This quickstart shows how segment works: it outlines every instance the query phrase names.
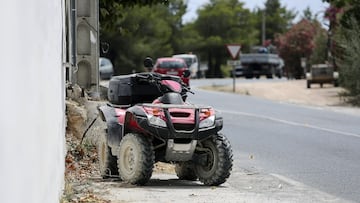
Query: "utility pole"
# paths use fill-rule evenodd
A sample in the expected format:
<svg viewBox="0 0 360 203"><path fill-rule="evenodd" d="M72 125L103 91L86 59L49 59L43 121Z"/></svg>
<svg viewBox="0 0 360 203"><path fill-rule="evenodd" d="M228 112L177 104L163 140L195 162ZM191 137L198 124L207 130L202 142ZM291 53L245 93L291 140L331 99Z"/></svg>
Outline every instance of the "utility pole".
<svg viewBox="0 0 360 203"><path fill-rule="evenodd" d="M265 39L266 35L265 37L266 29L266 12L265 7L262 11L262 45L266 44L265 43Z"/></svg>
<svg viewBox="0 0 360 203"><path fill-rule="evenodd" d="M65 0L66 4L66 12L68 24L67 32L68 36L67 48L68 54L68 69L67 73L69 82L73 85L78 84L83 90L87 90L93 93L99 93L99 13L99 0Z"/></svg>

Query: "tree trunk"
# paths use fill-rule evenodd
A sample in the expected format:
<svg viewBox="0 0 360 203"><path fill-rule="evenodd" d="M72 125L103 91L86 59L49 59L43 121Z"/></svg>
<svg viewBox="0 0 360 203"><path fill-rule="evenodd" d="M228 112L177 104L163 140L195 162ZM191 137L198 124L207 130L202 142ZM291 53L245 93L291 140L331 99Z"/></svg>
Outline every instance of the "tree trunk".
<svg viewBox="0 0 360 203"><path fill-rule="evenodd" d="M211 50L208 50L208 71L206 73L206 77L209 78L213 78L214 76L214 69L212 61L212 54Z"/></svg>
<svg viewBox="0 0 360 203"><path fill-rule="evenodd" d="M218 78L222 78L223 76L221 70L221 58L219 54L216 56L215 63L215 68L214 66L215 70L215 77Z"/></svg>

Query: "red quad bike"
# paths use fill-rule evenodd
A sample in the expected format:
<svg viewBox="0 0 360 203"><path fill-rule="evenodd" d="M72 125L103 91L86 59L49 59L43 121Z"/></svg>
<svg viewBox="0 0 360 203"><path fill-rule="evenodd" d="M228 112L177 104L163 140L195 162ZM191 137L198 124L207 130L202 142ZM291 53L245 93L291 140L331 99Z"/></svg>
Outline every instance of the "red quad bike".
<svg viewBox="0 0 360 203"><path fill-rule="evenodd" d="M131 75L116 76L111 79L109 83L108 98L110 103L99 107L99 111L103 121L107 123L107 134L100 139L98 150L101 175L105 178L115 176L132 184L143 185L147 183L152 175L154 163L158 161L175 164L175 170L179 179L194 181L198 179L206 185L216 186L224 183L229 176L232 169L233 161L232 149L227 138L219 132L223 126L223 120L212 107L196 105L185 102L187 93L192 91L177 76L163 75L155 73L139 73ZM147 68L153 62L149 59L144 62Z"/></svg>

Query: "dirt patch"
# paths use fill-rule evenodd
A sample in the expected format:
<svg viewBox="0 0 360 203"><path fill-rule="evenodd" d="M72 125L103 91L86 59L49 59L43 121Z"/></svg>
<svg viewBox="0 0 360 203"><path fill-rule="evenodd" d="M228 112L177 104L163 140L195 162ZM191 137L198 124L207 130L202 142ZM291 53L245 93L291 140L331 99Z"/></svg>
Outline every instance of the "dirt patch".
<svg viewBox="0 0 360 203"><path fill-rule="evenodd" d="M236 83L236 93L258 97L267 99L272 100L285 102L299 104L311 105L316 106L348 106L342 97L340 97L340 93L344 92L345 90L341 88L330 85L324 84L323 89L319 86L313 85L310 90L306 86L306 80L287 80L289 81L273 82L241 83ZM206 87L203 89L209 89L213 90L222 91L233 92L233 86L231 85L229 86L216 86Z"/></svg>
<svg viewBox="0 0 360 203"><path fill-rule="evenodd" d="M66 134L67 153L65 163L66 168L65 173L65 185L62 197L59 203L108 203L112 202L106 197L105 197L109 190L115 187L106 185L112 183L117 187L131 188L135 187L119 180L118 178L113 178L106 180L101 178L99 169L97 149L91 142L95 142L86 138L82 141L70 133ZM174 165L160 162L157 162L154 166L153 174L175 174L175 169ZM123 203L127 201L119 201Z"/></svg>
<svg viewBox="0 0 360 203"><path fill-rule="evenodd" d="M156 164L155 162L154 171L156 173L160 173L175 174L175 166L172 164L165 163L161 162L157 162Z"/></svg>

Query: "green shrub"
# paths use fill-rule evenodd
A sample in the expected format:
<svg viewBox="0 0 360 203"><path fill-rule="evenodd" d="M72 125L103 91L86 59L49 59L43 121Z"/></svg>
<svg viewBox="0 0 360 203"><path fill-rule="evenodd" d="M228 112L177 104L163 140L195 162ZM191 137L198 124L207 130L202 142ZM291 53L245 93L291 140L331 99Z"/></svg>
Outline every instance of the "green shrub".
<svg viewBox="0 0 360 203"><path fill-rule="evenodd" d="M222 65L221 67L221 71L224 78L231 77L230 72L232 71L233 67L234 66Z"/></svg>
<svg viewBox="0 0 360 203"><path fill-rule="evenodd" d="M348 92L348 96L351 96L350 102L354 104L360 105L360 43L360 27L359 23L355 19L351 19L349 23L351 26L351 28L347 28L341 27L335 39L337 47L337 54L335 55L336 63L339 67L340 81L340 85L345 88Z"/></svg>

